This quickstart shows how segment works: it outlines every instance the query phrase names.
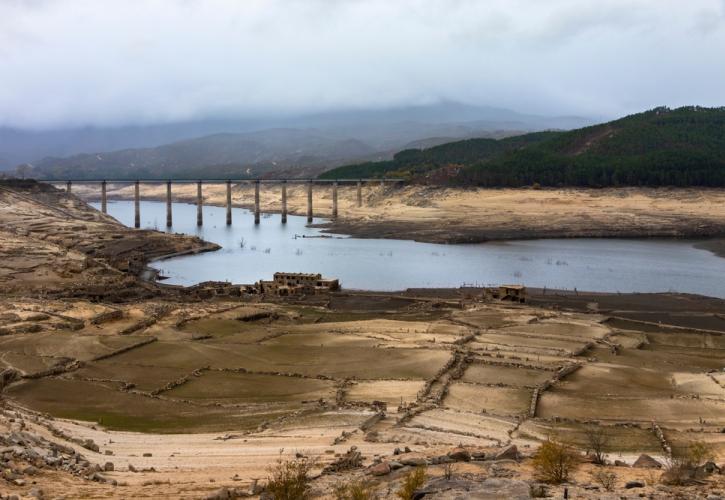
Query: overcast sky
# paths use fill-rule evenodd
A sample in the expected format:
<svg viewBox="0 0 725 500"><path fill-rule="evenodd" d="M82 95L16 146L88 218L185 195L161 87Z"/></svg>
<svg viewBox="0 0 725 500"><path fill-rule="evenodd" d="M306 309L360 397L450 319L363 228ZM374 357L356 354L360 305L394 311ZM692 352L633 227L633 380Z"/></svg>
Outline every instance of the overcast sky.
<svg viewBox="0 0 725 500"><path fill-rule="evenodd" d="M90 125L148 124L210 117L309 112L353 108L379 108L430 103L443 99L508 108L528 113L615 116L661 105L725 105L725 0L181 0L0 0L0 125L36 128Z"/></svg>

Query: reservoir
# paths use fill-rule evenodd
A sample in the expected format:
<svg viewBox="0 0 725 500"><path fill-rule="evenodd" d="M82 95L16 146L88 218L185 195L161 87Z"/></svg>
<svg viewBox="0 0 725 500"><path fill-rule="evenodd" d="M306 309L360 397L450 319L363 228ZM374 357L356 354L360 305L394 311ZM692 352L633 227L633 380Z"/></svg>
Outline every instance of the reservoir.
<svg viewBox="0 0 725 500"><path fill-rule="evenodd" d="M478 244L441 245L400 240L351 238L343 235L324 235L319 229L307 227L305 217L289 215L287 224L281 224L279 214L264 214L259 225L254 224L252 213L245 209L233 208L233 226L225 226L225 207L204 206L204 226L196 227L196 205L175 203L173 207L174 225L168 231L193 235L223 246L219 251L159 261L151 264L168 278L164 283L188 285L210 280L237 283L252 283L260 279L271 279L274 272L318 272L328 277L339 278L344 288L388 291L417 287L449 287L520 283L533 287L609 292L685 292L725 298L725 260L705 250L694 248L694 241L649 239L560 239L493 242ZM165 231L166 207L164 202L142 201L141 206L141 226ZM133 201L108 201L108 213L127 226L133 226ZM314 223L324 223L325 219L316 219Z"/></svg>

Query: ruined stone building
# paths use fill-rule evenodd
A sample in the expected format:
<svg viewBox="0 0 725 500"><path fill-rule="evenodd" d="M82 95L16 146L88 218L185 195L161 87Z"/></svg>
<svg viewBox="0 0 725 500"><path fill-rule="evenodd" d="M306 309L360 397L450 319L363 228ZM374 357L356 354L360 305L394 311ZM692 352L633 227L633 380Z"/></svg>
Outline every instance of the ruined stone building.
<svg viewBox="0 0 725 500"><path fill-rule="evenodd" d="M527 292L526 287L522 285L499 285L501 286L490 288L486 288L484 295L484 299L493 299L524 303L526 302Z"/></svg>
<svg viewBox="0 0 725 500"><path fill-rule="evenodd" d="M340 289L339 279L333 279L323 278L321 274L317 273L285 273L279 272L274 274L273 280L260 280L254 285L248 286L246 291L249 293L255 293L282 296L306 295L315 294L326 293Z"/></svg>

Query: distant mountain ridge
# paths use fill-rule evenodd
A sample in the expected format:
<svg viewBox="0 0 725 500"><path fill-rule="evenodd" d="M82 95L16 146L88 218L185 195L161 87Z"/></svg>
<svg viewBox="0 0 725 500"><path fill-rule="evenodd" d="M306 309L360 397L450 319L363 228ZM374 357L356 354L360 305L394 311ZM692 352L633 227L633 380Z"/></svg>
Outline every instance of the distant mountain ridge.
<svg viewBox="0 0 725 500"><path fill-rule="evenodd" d="M84 154L64 159L48 158L34 165L34 177L50 179L95 179L104 178L108 180L136 178L140 179L159 178L179 179L198 178L248 178L263 177L267 172L277 169L298 167L300 171L315 176L324 168L343 161L358 158L373 157L375 150L360 141L349 139L338 140L313 131L290 129L275 129L266 131L244 134L225 133L181 141L153 148L128 149L106 153Z"/></svg>
<svg viewBox="0 0 725 500"><path fill-rule="evenodd" d="M411 149L398 152L392 160L360 163L336 168L321 174L321 178L402 177L417 181L461 185L500 186L638 186L725 186L725 108L706 108L690 106L674 109L662 107L609 122L565 132L550 131L533 133L501 139L473 139L453 142L421 150Z"/></svg>
<svg viewBox="0 0 725 500"><path fill-rule="evenodd" d="M522 114L498 108L470 106L451 102L384 110L342 111L302 116L237 120L212 120L164 125L110 128L87 128L38 132L0 128L0 170L12 168L21 163L31 163L41 172L48 174L54 169L68 174L75 170L87 173L93 170L108 177L115 175L114 168L123 171L149 169L153 171L173 172L174 165L187 171L192 167L178 155L183 150L194 158L196 169L213 166L224 169L250 168L263 172L279 164L284 168L299 168L321 171L337 164L359 160L388 158L411 142L440 137L452 140L469 137L499 136L522 132L552 128L566 129L592 122L588 119L576 117L546 117ZM222 147L226 153L211 151L212 143ZM299 151L291 150L287 144L288 140L298 145ZM200 155L193 147L199 147L210 156ZM94 166L93 159L98 156L104 159ZM307 136L307 142L299 142L300 135ZM234 147L233 140L239 140L240 144ZM149 151L158 148L156 154Z"/></svg>

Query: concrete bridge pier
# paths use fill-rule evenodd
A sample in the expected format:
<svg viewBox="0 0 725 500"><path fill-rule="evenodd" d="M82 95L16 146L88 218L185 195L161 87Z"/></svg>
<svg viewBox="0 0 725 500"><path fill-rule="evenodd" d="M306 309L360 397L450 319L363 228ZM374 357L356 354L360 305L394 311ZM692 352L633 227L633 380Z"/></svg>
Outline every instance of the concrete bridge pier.
<svg viewBox="0 0 725 500"><path fill-rule="evenodd" d="M358 179L357 184L357 205L358 207L362 207L362 181Z"/></svg>
<svg viewBox="0 0 725 500"><path fill-rule="evenodd" d="M69 179L66 184L66 191L67 195L70 195L71 193L72 187L72 183Z"/></svg>
<svg viewBox="0 0 725 500"><path fill-rule="evenodd" d="M287 221L287 185L285 179L282 182L282 191L281 200L282 208L281 221L284 225Z"/></svg>
<svg viewBox="0 0 725 500"><path fill-rule="evenodd" d="M140 228L140 182L136 179L134 187L134 228Z"/></svg>
<svg viewBox="0 0 725 500"><path fill-rule="evenodd" d="M200 227L203 225L203 209L202 186L202 181L198 181L197 184L197 226Z"/></svg>
<svg viewBox="0 0 725 500"><path fill-rule="evenodd" d="M231 180L227 180L226 183L226 225L232 225L232 207L231 184Z"/></svg>
<svg viewBox="0 0 725 500"><path fill-rule="evenodd" d="M307 190L307 223L311 223L313 219L312 196L312 183L311 179L308 183Z"/></svg>
<svg viewBox="0 0 725 500"><path fill-rule="evenodd" d="M260 181L256 179L255 184L255 190L254 221L255 225L260 223Z"/></svg>
<svg viewBox="0 0 725 500"><path fill-rule="evenodd" d="M107 214L107 184L105 180L104 179L101 183L101 209L102 213Z"/></svg>
<svg viewBox="0 0 725 500"><path fill-rule="evenodd" d="M332 219L336 219L338 215L338 182L334 180L332 188Z"/></svg>
<svg viewBox="0 0 725 500"><path fill-rule="evenodd" d="M171 188L172 182L167 180L166 193L166 227L172 227L173 218L172 215L172 201Z"/></svg>

